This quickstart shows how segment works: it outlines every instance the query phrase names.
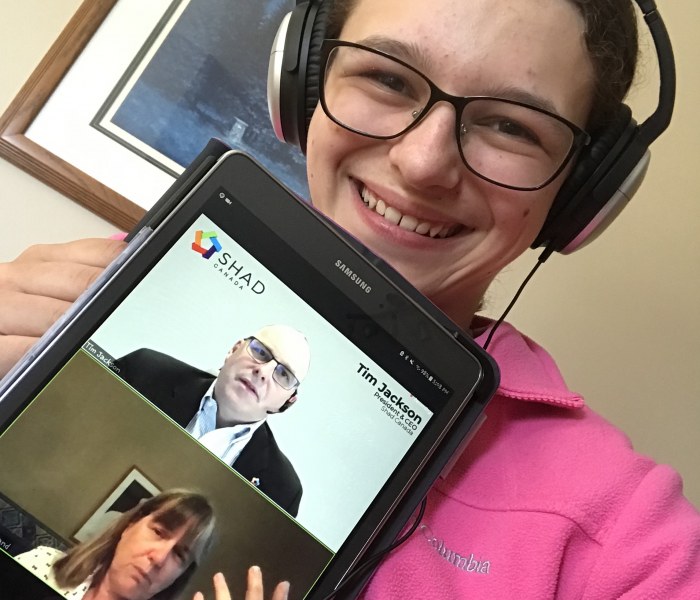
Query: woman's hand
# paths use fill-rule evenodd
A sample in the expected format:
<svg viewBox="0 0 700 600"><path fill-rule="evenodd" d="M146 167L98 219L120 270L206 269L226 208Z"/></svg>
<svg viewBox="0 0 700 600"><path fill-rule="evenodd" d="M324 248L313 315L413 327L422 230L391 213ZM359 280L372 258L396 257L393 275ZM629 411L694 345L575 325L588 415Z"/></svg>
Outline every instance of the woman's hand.
<svg viewBox="0 0 700 600"><path fill-rule="evenodd" d="M262 574L260 568L256 566L252 566L248 571L247 588L245 600L264 600ZM232 599L224 577L222 573L216 573L213 578L215 600L230 600ZM289 589L289 582L281 582L276 587L272 595L271 600L287 600ZM192 600L204 600L204 596L201 592L197 592Z"/></svg>
<svg viewBox="0 0 700 600"><path fill-rule="evenodd" d="M62 244L31 246L12 262L0 264L0 379L29 348L67 309L84 290L101 274L104 269L125 247L125 242L106 239L86 239Z"/></svg>

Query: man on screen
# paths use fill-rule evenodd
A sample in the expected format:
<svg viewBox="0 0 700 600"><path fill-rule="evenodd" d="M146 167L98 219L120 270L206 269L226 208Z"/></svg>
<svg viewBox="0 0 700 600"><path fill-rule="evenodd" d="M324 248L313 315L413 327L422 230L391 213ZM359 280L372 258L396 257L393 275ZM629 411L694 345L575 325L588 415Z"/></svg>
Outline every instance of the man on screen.
<svg viewBox="0 0 700 600"><path fill-rule="evenodd" d="M253 335L235 342L217 376L189 365L170 356L150 349L137 350L115 361L115 371L128 383L184 428L205 446L293 516L297 514L302 493L301 483L291 463L279 448L266 421L268 415L285 411L297 400L298 387L307 374L310 362L310 349L306 336L287 325L272 325L263 328Z"/></svg>

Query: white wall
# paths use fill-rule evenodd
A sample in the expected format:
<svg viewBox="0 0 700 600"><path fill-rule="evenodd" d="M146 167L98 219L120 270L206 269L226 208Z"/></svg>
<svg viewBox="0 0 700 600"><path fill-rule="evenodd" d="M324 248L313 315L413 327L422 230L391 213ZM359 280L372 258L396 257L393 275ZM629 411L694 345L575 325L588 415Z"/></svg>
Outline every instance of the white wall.
<svg viewBox="0 0 700 600"><path fill-rule="evenodd" d="M653 148L652 164L646 183L617 223L599 240L576 256L553 256L531 283L510 319L553 352L572 388L585 394L590 404L627 432L639 450L674 466L685 477L687 494L700 507L700 446L698 432L700 425L700 317L698 313L700 246L696 232L700 223L700 171L695 164L700 155L697 142L700 120L700 74L693 61L700 51L694 24L700 22L700 6L693 0L659 1L673 40L677 58L679 90L676 113L671 129ZM30 243L67 240L85 236L103 236L115 231L114 227L0 159L0 261L11 259ZM25 0L0 4L0 111L5 109L79 4L79 0ZM533 263L536 254L525 256L496 282L487 311L497 315ZM656 79L652 60L645 69L646 88L637 89L629 103L642 118L654 107Z"/></svg>

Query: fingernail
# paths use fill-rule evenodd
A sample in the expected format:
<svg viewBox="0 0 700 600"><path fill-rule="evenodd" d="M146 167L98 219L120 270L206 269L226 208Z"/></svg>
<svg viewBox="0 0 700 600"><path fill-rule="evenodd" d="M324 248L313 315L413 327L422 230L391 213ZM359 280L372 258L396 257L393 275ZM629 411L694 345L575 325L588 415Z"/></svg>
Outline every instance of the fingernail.
<svg viewBox="0 0 700 600"><path fill-rule="evenodd" d="M288 581L287 581L280 582L284 589L284 597L283 595L284 600L286 600L288 597L289 592L290 588L290 584Z"/></svg>
<svg viewBox="0 0 700 600"><path fill-rule="evenodd" d="M256 574L261 572L261 570L259 566L255 565L252 565L249 570L254 573Z"/></svg>

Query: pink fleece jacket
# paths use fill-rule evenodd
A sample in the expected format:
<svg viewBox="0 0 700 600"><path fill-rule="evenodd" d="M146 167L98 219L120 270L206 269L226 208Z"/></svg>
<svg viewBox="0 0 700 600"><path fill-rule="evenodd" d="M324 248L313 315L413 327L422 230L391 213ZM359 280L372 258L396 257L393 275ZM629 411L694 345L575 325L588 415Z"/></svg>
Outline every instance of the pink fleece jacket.
<svg viewBox="0 0 700 600"><path fill-rule="evenodd" d="M363 592L364 599L486 599L490 600L563 599L607 600L616 599L700 599L700 514L682 495L682 482L676 472L634 452L627 437L585 406L582 398L567 389L551 356L512 327L504 323L489 347L501 370L501 386L487 409L488 419L450 473L430 490L423 523L407 542L387 557Z"/></svg>

